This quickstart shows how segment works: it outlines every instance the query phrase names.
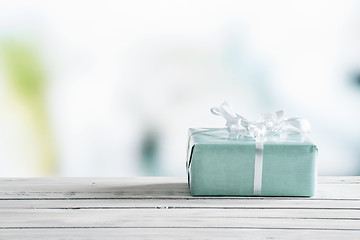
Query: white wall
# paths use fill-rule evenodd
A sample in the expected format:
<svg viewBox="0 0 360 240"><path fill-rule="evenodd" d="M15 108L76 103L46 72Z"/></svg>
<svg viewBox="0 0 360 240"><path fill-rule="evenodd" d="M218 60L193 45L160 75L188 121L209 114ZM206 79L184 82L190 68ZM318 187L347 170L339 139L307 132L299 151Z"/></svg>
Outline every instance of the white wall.
<svg viewBox="0 0 360 240"><path fill-rule="evenodd" d="M181 1L1 1L0 6L0 38L19 38L29 42L38 48L48 73L48 88L47 107L56 145L59 176L130 176L146 174L185 176L185 153L187 128L201 126L220 127L225 123L209 113L209 108L220 103L225 99L229 100L240 114L253 120L262 112L283 109L288 116L299 116L309 119L313 128L313 137L319 148L319 173L323 175L352 175L360 173L360 127L360 87L353 84L352 77L360 72L360 4L356 1ZM2 101L0 115L0 157L1 165L0 176L31 176L38 175L27 166L27 159L36 158L36 154L25 147L18 152L18 139L24 139L22 130L15 133L7 129L20 129L13 121L4 120L13 114L9 103ZM148 171L141 170L140 152L145 132L154 132L157 147L155 169ZM2 74L0 80L0 98L6 94L6 75Z"/></svg>

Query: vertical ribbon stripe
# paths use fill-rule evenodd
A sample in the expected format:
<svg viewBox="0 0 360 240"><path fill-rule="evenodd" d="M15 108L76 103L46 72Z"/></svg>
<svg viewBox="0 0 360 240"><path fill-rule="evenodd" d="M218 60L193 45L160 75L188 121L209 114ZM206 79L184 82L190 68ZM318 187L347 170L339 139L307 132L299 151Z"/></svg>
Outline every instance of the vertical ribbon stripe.
<svg viewBox="0 0 360 240"><path fill-rule="evenodd" d="M262 180L263 160L263 153L264 145L263 141L256 139L255 157L254 170L254 182L253 195L259 196L260 195L261 195Z"/></svg>

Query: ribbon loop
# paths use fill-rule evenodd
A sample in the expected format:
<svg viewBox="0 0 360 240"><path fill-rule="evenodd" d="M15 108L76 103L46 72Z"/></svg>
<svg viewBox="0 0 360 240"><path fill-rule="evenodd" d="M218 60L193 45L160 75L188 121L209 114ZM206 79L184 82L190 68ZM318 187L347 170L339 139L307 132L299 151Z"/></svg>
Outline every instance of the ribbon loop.
<svg viewBox="0 0 360 240"><path fill-rule="evenodd" d="M211 112L216 115L222 116L226 121L226 126L228 130L231 134L243 132L244 129L243 124L245 124L246 119L235 113L229 103L225 101L225 102L220 105L220 107L215 107L211 108Z"/></svg>

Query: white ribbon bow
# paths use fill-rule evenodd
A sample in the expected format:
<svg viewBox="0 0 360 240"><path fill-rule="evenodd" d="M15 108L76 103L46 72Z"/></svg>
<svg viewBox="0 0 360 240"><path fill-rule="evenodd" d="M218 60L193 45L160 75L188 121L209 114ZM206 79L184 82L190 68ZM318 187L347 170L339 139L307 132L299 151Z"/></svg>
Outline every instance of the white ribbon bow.
<svg viewBox="0 0 360 240"><path fill-rule="evenodd" d="M250 121L246 119L240 115L234 112L230 104L226 101L219 106L221 107L215 107L211 108L211 112L216 115L222 116L226 121L226 125L227 129L231 135L236 136L248 136L253 138L259 140L267 136L285 133L293 133L306 134L310 133L311 129L310 123L306 119L300 118L284 118L283 111L279 111L275 114L267 113L262 115L258 121Z"/></svg>

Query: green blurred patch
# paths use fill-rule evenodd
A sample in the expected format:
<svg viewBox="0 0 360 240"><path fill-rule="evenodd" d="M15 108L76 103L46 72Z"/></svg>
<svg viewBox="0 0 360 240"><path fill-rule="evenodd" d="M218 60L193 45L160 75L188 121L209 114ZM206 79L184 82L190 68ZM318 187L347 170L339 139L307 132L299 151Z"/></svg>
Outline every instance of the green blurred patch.
<svg viewBox="0 0 360 240"><path fill-rule="evenodd" d="M45 74L43 67L40 63L38 56L33 48L29 47L28 45L15 42L6 41L2 45L2 51L4 56L6 68L7 72L9 76L9 82L15 93L21 97L31 101L43 95L44 92Z"/></svg>
<svg viewBox="0 0 360 240"><path fill-rule="evenodd" d="M35 156L38 160L36 164L38 168L40 175L52 175L55 170L55 158L52 137L45 105L45 94L47 78L45 68L40 59L39 53L33 46L20 41L9 40L0 42L0 48L5 70L7 76L6 80L11 90L12 99L18 103L26 109L26 114L30 116L30 122L24 123L29 125L30 132L33 132L33 137L39 151L39 156Z"/></svg>

